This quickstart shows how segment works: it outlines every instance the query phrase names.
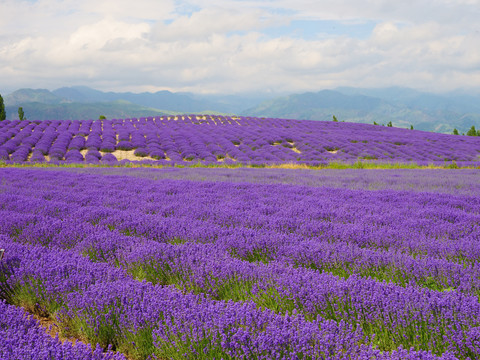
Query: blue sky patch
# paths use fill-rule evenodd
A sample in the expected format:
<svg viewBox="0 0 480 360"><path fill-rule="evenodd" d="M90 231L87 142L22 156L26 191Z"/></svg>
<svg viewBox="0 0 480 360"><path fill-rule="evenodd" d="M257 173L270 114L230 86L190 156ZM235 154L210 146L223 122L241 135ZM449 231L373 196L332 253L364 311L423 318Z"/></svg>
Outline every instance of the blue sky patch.
<svg viewBox="0 0 480 360"><path fill-rule="evenodd" d="M376 22L370 21L358 23L352 22L351 23L332 20L292 20L288 26L272 27L261 31L272 38L288 36L289 37L300 38L308 40L314 40L320 38L342 36L346 36L351 38L364 39L368 38L377 24Z"/></svg>

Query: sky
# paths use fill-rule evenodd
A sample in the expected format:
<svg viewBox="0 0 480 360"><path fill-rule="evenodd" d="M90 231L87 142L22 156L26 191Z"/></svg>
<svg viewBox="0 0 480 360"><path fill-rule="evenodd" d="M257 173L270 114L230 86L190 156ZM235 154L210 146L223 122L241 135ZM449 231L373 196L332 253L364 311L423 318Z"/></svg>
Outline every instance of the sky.
<svg viewBox="0 0 480 360"><path fill-rule="evenodd" d="M480 0L365 0L275 0L81 0L0 0L0 93L8 93L21 88L45 88L51 90L65 86L82 85L105 91L128 91L135 92L164 90L210 94L274 94L316 91L344 86L371 88L398 86L433 92L480 90Z"/></svg>

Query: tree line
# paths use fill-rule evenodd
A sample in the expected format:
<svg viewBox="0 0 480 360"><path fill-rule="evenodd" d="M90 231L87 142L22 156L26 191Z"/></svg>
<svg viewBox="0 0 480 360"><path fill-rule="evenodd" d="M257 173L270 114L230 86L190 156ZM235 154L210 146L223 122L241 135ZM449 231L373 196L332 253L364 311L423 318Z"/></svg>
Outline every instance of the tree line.
<svg viewBox="0 0 480 360"><path fill-rule="evenodd" d="M474 125L472 125L472 127L468 130L466 134L462 133L462 135L473 136L480 136L480 129L478 130L476 129ZM453 134L456 135L460 135L457 129L455 128L454 127Z"/></svg>
<svg viewBox="0 0 480 360"><path fill-rule="evenodd" d="M2 121L6 119L6 113L5 106L3 98L0 93L0 121ZM19 107L18 110L18 115L20 120L27 120L24 112L23 107Z"/></svg>

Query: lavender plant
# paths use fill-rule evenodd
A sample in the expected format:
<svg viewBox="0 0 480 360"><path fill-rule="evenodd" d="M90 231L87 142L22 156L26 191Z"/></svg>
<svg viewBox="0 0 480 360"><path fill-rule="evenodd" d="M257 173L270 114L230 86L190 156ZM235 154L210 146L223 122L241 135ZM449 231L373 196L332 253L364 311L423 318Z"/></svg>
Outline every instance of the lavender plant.
<svg viewBox="0 0 480 360"><path fill-rule="evenodd" d="M33 149L38 150L52 162L96 162L93 158L80 157L78 152L86 149L104 152L106 163L115 162L114 158L108 154L120 150L130 152L133 160L149 164L153 161L159 164L183 164L200 163L204 165L213 164L249 164L253 166L264 166L270 164L286 164L320 166L330 163L350 163L369 161L384 163L415 163L421 165L431 164L449 167L468 166L479 167L480 143L476 137L462 137L363 124L282 119L199 115L184 115L142 118L103 120L29 122L5 120L0 128L0 155L3 160L15 162L38 161L38 154L33 160L29 155Z"/></svg>
<svg viewBox="0 0 480 360"><path fill-rule="evenodd" d="M296 178L297 173L265 169L219 170L205 176L205 169L56 169L3 169L0 173L0 248L5 249L5 257L0 263L0 297L9 303L4 309L26 308L29 312L56 322L62 334L86 340L92 355L109 349L121 352L133 359L161 358L354 359L475 359L480 353L478 336L480 232L480 207L475 170L454 170L448 181L420 176L412 170L358 174L341 170ZM33 346L17 341L8 343L10 359ZM82 122L73 123L65 131L87 131ZM123 141L133 141L133 132L124 128ZM0 327L13 340L14 327ZM369 190L373 178L379 185ZM179 179L186 173L190 180Z"/></svg>

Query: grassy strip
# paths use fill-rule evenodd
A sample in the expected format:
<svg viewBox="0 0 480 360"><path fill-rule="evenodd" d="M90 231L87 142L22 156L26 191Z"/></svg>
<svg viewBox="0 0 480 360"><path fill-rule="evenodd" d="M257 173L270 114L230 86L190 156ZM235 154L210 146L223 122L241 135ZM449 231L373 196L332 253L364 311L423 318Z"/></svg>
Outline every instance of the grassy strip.
<svg viewBox="0 0 480 360"><path fill-rule="evenodd" d="M247 301L252 299L252 288L256 282L256 280L246 281L233 277L224 279L220 279L209 276L206 280L206 283L201 283L195 279L195 275L191 269L185 268L180 271L176 271L166 262L159 262L152 260L141 263L135 263L126 265L128 272L136 279L140 281L145 280L154 284L167 285L173 285L185 293L192 292L196 294L207 294L211 299L220 300Z"/></svg>
<svg viewBox="0 0 480 360"><path fill-rule="evenodd" d="M296 266L301 266L324 272L329 272L336 276L347 279L354 274L361 277L374 279L380 282L384 281L405 287L413 283L417 286L440 292L455 290L448 285L448 279L440 273L438 276L416 277L404 270L399 269L392 265L385 265L373 267L359 267L354 264L346 263L316 264L312 263L313 264L296 264ZM476 289L474 292L475 295L480 296L480 290Z"/></svg>
<svg viewBox="0 0 480 360"><path fill-rule="evenodd" d="M451 285L448 277L440 271L435 275L421 276L416 276L411 272L406 269L398 268L394 264L368 265L356 264L355 262L345 261L307 262L296 260L292 260L292 266L297 267L309 268L321 272L327 272L339 277L346 279L353 275L355 275L366 278L372 278L381 282L384 281L405 287L414 284L420 287L442 292L456 290L457 286ZM267 263L277 258L274 250L265 248L265 249L256 248L243 254L239 254L235 249L230 249L229 253L232 257L253 263ZM474 295L478 297L480 302L480 288L472 286L470 289L462 289L461 291L469 295ZM468 266L466 262L463 266Z"/></svg>
<svg viewBox="0 0 480 360"><path fill-rule="evenodd" d="M201 284L191 270L186 268L179 272L174 272L167 262L151 262L128 264L128 272L138 280L146 280L156 284L173 285L185 292L192 292L198 294L206 294L213 299L227 301L252 301L263 309L269 309L280 314L299 312L304 315L306 319L313 321L319 315L325 319L333 320L338 322L343 320L353 325L361 327L366 336L374 336L373 345L382 351L391 351L397 349L400 344L405 348L415 348L415 350L427 350L439 355L449 350L449 344L443 340L449 329L457 326L447 319L437 318L438 333L432 330L432 325L427 318L420 321L412 321L416 314L417 310L411 308L411 313L406 313L405 317L392 319L390 314L385 314L385 318L374 321L368 318L369 308L361 308L362 313L358 313L359 309L352 302L352 298L347 294L342 298L334 296L328 297L324 303L320 303L307 307L302 298L296 296L287 289L283 289L276 283L275 279L253 279L249 280L241 279L235 276L224 279L218 279L212 276L207 276ZM385 268L382 274L374 277L380 280L389 279L398 281L404 285L408 283L401 273L397 272L393 269ZM432 279L425 279L418 285L442 291L450 291L444 285ZM351 274L339 268L324 270L348 278ZM375 269L365 269L363 276L375 275ZM385 323L396 323L403 324L390 329Z"/></svg>
<svg viewBox="0 0 480 360"><path fill-rule="evenodd" d="M444 341L444 336L448 336L448 330L457 326L449 320L438 317L434 324L429 323L432 319L428 318L412 321L418 314L414 308L403 317L392 319L387 312L384 318L379 318L373 321L367 317L370 311L367 307L360 308L352 303L353 299L348 293L341 297L330 296L320 303L316 303L313 307L305 303L300 294L296 294L278 284L275 279L241 279L234 275L228 278L216 278L212 276L206 276L204 281L199 281L191 269L185 268L177 272L166 262L144 262L126 265L129 271L135 278L165 285L173 285L187 292L208 294L210 298L228 301L252 301L262 308L269 309L281 314L300 312L311 322L319 316L339 322L343 320L355 326L360 326L366 335L375 335L373 343L378 349L385 351L396 350L400 344L407 348L430 350L440 355L449 349L448 341ZM65 337L74 337L92 343L99 343L104 349L112 344L112 349L126 354L133 359L145 359L153 352L162 350L159 355L164 355L163 350L155 347L152 333L154 329L148 326L128 329L121 326L119 316L124 313L120 299L103 307L85 309L86 313L73 315L68 313L68 305L63 301L68 294L57 294L45 297L46 292L41 280L30 278L26 278L12 289L11 302L16 305L24 306L31 312L59 323L60 334ZM7 280L11 272L3 268L3 282ZM391 328L385 323L398 323L402 325ZM460 350L461 359L469 355ZM96 318L95 325L88 321L92 318ZM438 329L438 334L433 328Z"/></svg>
<svg viewBox="0 0 480 360"><path fill-rule="evenodd" d="M130 162L126 163L106 164L72 163L57 163L57 164L45 162L39 163L32 163L28 162L20 163L7 163L4 161L0 161L0 168L160 168L222 168L226 169L245 168L287 169L300 169L311 170L334 169L431 169L480 169L480 164L477 166L463 166L459 165L454 161L450 162L446 162L442 165L429 164L427 165L419 165L415 162L406 163L363 161L360 160L354 163L348 163L336 161L324 164L314 165L291 163L267 164L232 163L234 164L216 163L204 164L200 162L192 162L188 164L175 164L171 165L161 164L149 164Z"/></svg>

